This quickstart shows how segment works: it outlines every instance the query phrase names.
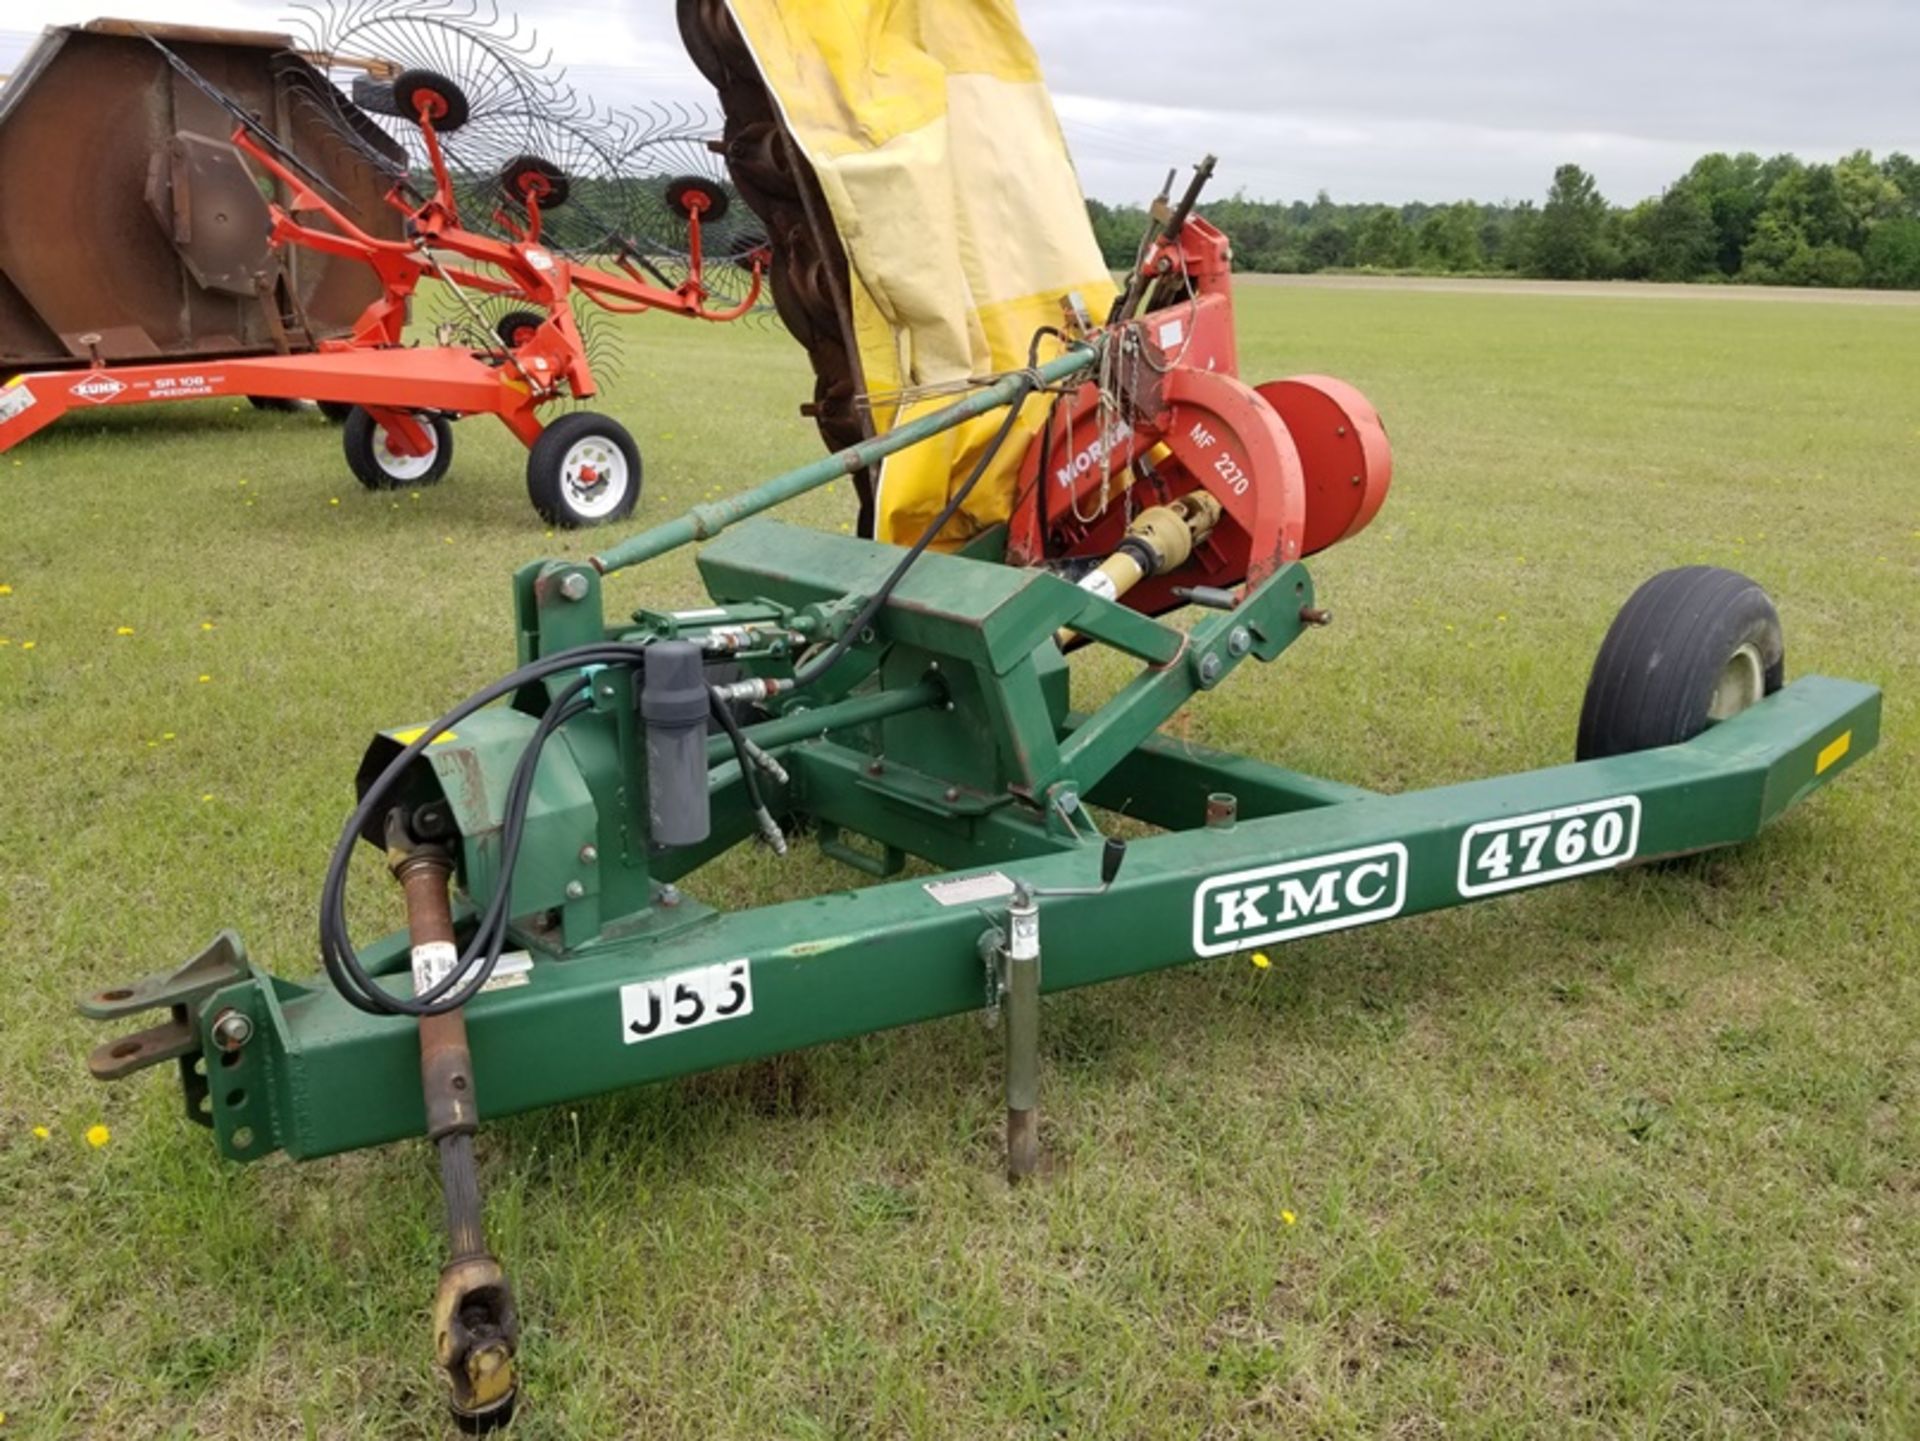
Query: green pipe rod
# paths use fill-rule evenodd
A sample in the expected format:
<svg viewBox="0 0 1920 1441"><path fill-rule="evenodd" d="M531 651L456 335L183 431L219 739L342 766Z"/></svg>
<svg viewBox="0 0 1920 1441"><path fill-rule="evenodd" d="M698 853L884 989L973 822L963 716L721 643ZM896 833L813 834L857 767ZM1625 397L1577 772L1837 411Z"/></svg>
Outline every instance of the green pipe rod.
<svg viewBox="0 0 1920 1441"><path fill-rule="evenodd" d="M732 524L871 466L879 460L1012 402L1037 374L1040 384L1054 384L1093 368L1099 353L1098 345L1078 345L1032 372L1012 373L948 406L867 441L788 472L753 489L716 502L696 506L678 518L648 529L593 557L591 562L603 576L648 560L684 545L710 538Z"/></svg>

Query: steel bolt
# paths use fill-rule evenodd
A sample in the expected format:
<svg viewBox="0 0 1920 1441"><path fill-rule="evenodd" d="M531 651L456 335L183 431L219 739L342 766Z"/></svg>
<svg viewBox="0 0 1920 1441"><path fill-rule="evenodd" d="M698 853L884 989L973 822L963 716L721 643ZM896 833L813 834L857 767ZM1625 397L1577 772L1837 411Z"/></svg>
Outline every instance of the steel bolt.
<svg viewBox="0 0 1920 1441"><path fill-rule="evenodd" d="M658 897L659 904L664 907L673 907L678 905L683 897L674 884L666 884L661 887Z"/></svg>
<svg viewBox="0 0 1920 1441"><path fill-rule="evenodd" d="M570 602L577 602L584 599L588 594L590 583L586 575L579 571L573 571L564 576L559 585L559 591L562 597Z"/></svg>
<svg viewBox="0 0 1920 1441"><path fill-rule="evenodd" d="M222 1051L230 1053L239 1051L250 1041L254 1028L251 1020L246 1014L230 1008L221 1012L216 1018L212 1027L212 1035L216 1044Z"/></svg>
<svg viewBox="0 0 1920 1441"><path fill-rule="evenodd" d="M958 787L950 786L944 790L944 799L948 802L956 802L960 797L960 791Z"/></svg>
<svg viewBox="0 0 1920 1441"><path fill-rule="evenodd" d="M1252 643L1251 632L1245 627L1234 627L1229 636L1228 645L1229 653L1236 657L1242 657L1250 651Z"/></svg>
<svg viewBox="0 0 1920 1441"><path fill-rule="evenodd" d="M579 900L586 894L585 886L580 881L576 880L568 883L565 889L565 895L570 900Z"/></svg>
<svg viewBox="0 0 1920 1441"><path fill-rule="evenodd" d="M586 844L580 849L579 858L582 863L590 865L596 863L598 859L597 847L591 844Z"/></svg>
<svg viewBox="0 0 1920 1441"><path fill-rule="evenodd" d="M1217 683L1223 671L1223 663L1217 654L1209 654L1202 659L1199 666L1199 680L1202 687L1211 687Z"/></svg>
<svg viewBox="0 0 1920 1441"><path fill-rule="evenodd" d="M1333 617L1330 611L1315 607L1302 607L1299 613L1299 618L1302 624L1310 626L1325 626L1331 624Z"/></svg>

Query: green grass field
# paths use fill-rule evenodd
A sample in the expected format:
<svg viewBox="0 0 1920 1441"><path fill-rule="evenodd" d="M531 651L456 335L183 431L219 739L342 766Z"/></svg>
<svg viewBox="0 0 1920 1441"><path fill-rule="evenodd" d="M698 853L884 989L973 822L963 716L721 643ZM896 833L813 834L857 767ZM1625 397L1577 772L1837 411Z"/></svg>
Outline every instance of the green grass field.
<svg viewBox="0 0 1920 1441"><path fill-rule="evenodd" d="M1313 564L1336 625L1190 708L1189 735L1381 789L1417 787L1568 759L1586 668L1617 605L1653 570L1703 560L1747 570L1772 590L1786 623L1789 671L1864 678L1887 689L1884 750L1744 850L1290 946L1263 972L1236 958L1049 1000L1043 1022L1049 1181L1015 1194L999 1179L998 1043L967 1017L487 1127L481 1142L490 1224L527 1318L522 1438L1914 1436L1920 1418L1920 312L1910 308L1252 288L1242 293L1242 368L1251 379L1315 369L1357 381L1385 413L1397 446L1397 488L1371 531ZM83 417L0 460L0 1238L0 1437L430 1437L444 1430L425 1313L440 1259L437 1176L419 1144L300 1166L223 1164L162 1071L110 1090L89 1082L73 994L173 965L230 923L281 973L310 972L319 879L370 732L435 713L512 663L507 577L531 556L587 553L595 538L544 535L525 502L519 447L484 420L461 425L453 479L418 496L365 494L344 472L334 429L218 404ZM648 458L645 521L814 456L802 356L780 332L633 323L630 365L605 406L633 424ZM730 893L755 902L850 882L816 856L753 852L723 865ZM615 583L614 601L697 598L680 558ZM793 508L822 527L853 518L845 485Z"/></svg>

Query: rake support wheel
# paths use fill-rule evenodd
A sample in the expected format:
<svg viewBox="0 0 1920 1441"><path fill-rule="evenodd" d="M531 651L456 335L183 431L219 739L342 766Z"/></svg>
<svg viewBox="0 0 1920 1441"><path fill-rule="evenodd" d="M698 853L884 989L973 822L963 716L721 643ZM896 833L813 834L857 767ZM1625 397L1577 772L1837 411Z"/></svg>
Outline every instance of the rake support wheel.
<svg viewBox="0 0 1920 1441"><path fill-rule="evenodd" d="M451 424L444 415L420 413L413 418L430 433L433 445L424 456L401 455L392 448L387 430L364 408L355 407L344 423L342 439L348 466L357 479L370 490L388 490L435 484L445 476L452 460L453 440Z"/></svg>
<svg viewBox="0 0 1920 1441"><path fill-rule="evenodd" d="M528 452L527 483L530 501L543 519L560 528L577 528L605 524L625 517L633 510L642 486L642 462L637 446L627 429L608 416L582 411L561 416L548 425Z"/></svg>

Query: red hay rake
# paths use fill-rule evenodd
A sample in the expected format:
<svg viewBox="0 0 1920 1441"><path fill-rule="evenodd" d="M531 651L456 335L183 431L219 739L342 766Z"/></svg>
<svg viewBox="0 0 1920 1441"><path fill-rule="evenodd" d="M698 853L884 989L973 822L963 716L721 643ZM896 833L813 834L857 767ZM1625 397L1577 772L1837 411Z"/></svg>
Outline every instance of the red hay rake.
<svg viewBox="0 0 1920 1441"><path fill-rule="evenodd" d="M339 106L341 139L392 174L391 156L366 145L366 115L385 116L412 158L385 196L403 218L403 239L377 237L331 197L340 192L151 35L173 66L235 117L231 142L267 189L272 250L297 247L365 265L380 287L345 337L319 340L311 352L126 364L95 357L89 370L30 370L0 386L0 453L74 411L215 397L246 397L258 403L311 401L345 417L344 444L349 468L370 489L417 487L442 479L452 462L452 420L493 414L528 447L527 488L533 507L551 524L571 527L613 522L632 511L642 485L641 457L628 429L607 415L579 408L543 421L543 408L593 399L600 388L581 314L661 312L721 324L758 306L767 260L765 243L739 206L718 256L708 238L734 208L727 186L709 175L646 173L663 153L683 164L707 151L693 116L644 121L581 106L553 81L514 73L526 50L491 37L480 53L496 73L482 88L506 93L485 119L461 82L426 67L359 61L352 103L336 91L318 103ZM461 314L429 343L406 342L413 299L429 279L446 288ZM471 124L479 137L454 164L448 139ZM663 241L660 224L634 221L641 209L666 217L679 236ZM580 174L555 163L541 151L570 152Z"/></svg>

